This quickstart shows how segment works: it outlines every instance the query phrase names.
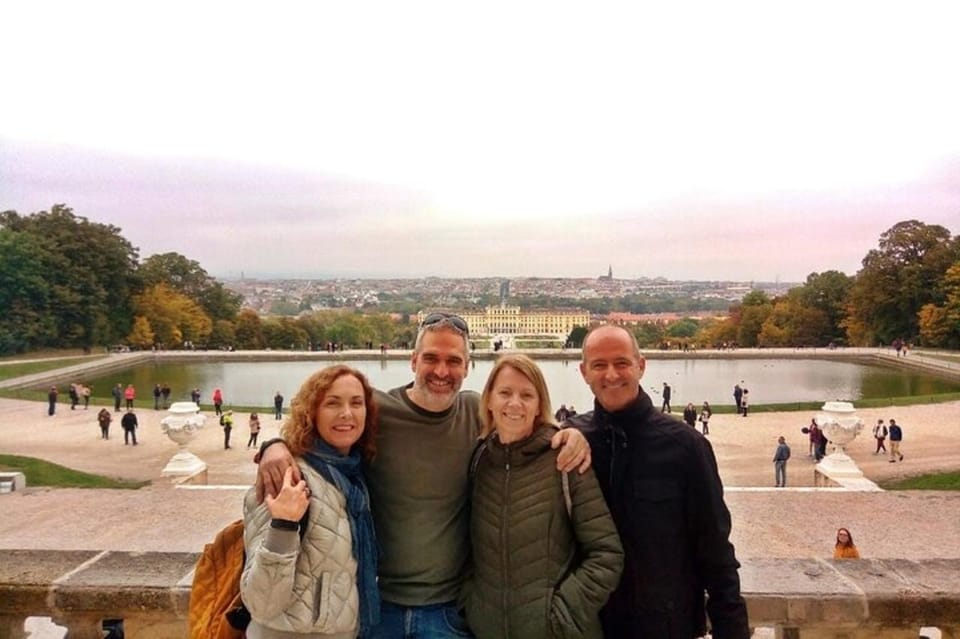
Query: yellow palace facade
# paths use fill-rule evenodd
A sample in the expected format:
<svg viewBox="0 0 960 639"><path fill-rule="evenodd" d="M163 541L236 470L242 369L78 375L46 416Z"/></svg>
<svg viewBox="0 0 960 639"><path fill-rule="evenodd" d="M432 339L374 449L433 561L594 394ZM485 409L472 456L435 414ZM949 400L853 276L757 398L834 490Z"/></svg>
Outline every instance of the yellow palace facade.
<svg viewBox="0 0 960 639"><path fill-rule="evenodd" d="M524 310L517 306L487 306L483 311L455 311L467 322L471 335L551 335L565 338L575 326L589 326L590 316L587 311L578 309ZM431 313L440 309L421 310L418 314L418 323Z"/></svg>

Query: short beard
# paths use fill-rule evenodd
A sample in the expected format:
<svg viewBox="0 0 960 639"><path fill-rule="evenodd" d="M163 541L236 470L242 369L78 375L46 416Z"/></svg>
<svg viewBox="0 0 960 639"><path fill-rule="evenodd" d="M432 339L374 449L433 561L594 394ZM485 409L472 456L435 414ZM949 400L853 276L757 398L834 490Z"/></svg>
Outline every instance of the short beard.
<svg viewBox="0 0 960 639"><path fill-rule="evenodd" d="M440 410L445 410L450 407L453 403L459 390L452 385L448 392L441 393L434 391L430 388L429 383L427 381L422 385L414 384L413 388L414 394L420 397L426 403L430 406L421 406L432 410L442 403Z"/></svg>

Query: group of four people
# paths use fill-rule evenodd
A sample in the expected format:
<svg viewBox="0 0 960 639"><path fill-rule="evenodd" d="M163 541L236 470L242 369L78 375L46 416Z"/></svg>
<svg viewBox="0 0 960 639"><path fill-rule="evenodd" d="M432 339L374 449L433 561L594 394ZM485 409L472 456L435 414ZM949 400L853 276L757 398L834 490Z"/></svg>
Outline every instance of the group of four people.
<svg viewBox="0 0 960 639"><path fill-rule="evenodd" d="M585 337L580 372L595 396L595 410L572 417L561 429L553 422L548 390L537 364L523 355L505 355L496 362L481 394L459 390L469 370L468 327L458 315L435 313L421 323L411 362L414 381L384 393L372 389L363 374L342 365L323 369L309 378L294 398L280 439L263 442L257 484L245 500L245 540L247 559L240 588L252 618L247 637L576 637L694 638L705 634L707 613L714 639L746 639L750 635L733 546L729 543L730 521L712 448L703 436L656 409L639 385L646 365L632 334L617 326L600 326Z"/></svg>

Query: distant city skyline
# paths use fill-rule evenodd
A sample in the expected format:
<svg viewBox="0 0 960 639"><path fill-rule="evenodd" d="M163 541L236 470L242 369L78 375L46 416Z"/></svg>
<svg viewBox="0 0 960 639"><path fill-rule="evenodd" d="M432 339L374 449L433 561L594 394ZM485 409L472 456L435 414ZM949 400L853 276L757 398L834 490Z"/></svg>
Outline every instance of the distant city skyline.
<svg viewBox="0 0 960 639"><path fill-rule="evenodd" d="M742 285L753 282L769 285L780 283L791 284L801 284L801 280L737 280L702 278L688 279L672 279L659 276L654 277L642 276L634 278L620 277L614 272L611 265L606 273L595 275L571 276L542 275L534 276L511 276L499 275L477 276L435 276L413 277L389 276L385 277L373 276L332 276L328 277L318 276L253 276L241 271L239 275L226 277L225 281L240 282L264 282L290 280L297 281L331 282L340 281L365 281L378 282L397 281L410 282L428 279L452 282L459 281L470 282L479 280L496 282L500 289L500 297L510 298L510 282L534 282L560 280L564 281L605 282L663 282L669 284L676 284L706 282L717 282L734 285Z"/></svg>
<svg viewBox="0 0 960 639"><path fill-rule="evenodd" d="M761 2L653 6L487 3L481 11L443 2L266 5L173 2L157 7L96 0L89 3L7 3L0 10L5 30L0 53L8 61L0 110L0 209L29 214L62 202L93 222L116 225L141 254L180 252L220 278L331 277L597 277L613 265L614 277L709 281L802 282L810 272L837 270L853 275L885 229L910 218L960 231L960 85L952 80L960 53L960 4L936 1L911 10L885 2L812 3L791 7Z"/></svg>

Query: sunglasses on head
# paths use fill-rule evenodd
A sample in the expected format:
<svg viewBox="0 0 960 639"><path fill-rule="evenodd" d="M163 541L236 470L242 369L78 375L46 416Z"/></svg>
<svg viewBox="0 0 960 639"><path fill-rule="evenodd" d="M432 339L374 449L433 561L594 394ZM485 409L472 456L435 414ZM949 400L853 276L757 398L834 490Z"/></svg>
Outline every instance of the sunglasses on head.
<svg viewBox="0 0 960 639"><path fill-rule="evenodd" d="M446 323L465 334L469 334L469 329L465 320L461 317L455 314L436 312L428 315L424 318L420 326L422 328L444 323Z"/></svg>

